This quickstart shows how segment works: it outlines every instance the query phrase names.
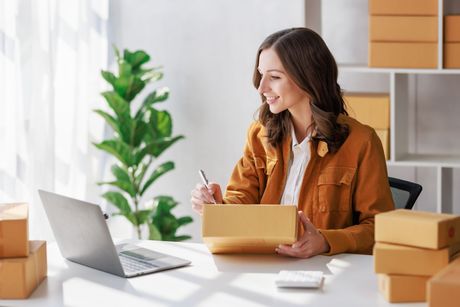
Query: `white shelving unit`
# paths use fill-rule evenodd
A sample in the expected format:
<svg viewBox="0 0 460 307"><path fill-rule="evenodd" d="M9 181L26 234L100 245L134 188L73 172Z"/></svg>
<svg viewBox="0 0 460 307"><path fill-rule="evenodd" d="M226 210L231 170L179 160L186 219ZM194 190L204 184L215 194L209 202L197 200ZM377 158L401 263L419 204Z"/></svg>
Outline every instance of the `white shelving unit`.
<svg viewBox="0 0 460 307"><path fill-rule="evenodd" d="M365 76L377 76L380 83L385 82L390 96L390 111L391 115L390 130L390 159L388 163L388 167L415 168L431 168L435 170L436 178L430 178L436 192L435 202L429 210L440 212L454 212L454 206L454 170L460 167L460 150L449 152L445 150L424 152L417 149L412 131L417 128L412 127L415 110L418 101L417 84L418 78L439 78L455 78L460 80L460 69L443 69L443 16L447 13L460 14L460 0L439 0L438 5L438 64L436 69L377 68L368 67L367 63L355 64L342 64L338 61L340 73L361 78ZM321 34L323 27L321 19L329 12L323 9L324 4L317 0L306 0L306 24ZM367 14L367 0L347 0L351 6L364 6ZM451 101L442 101L443 104L460 103L460 81L453 97L459 97ZM352 16L351 22L363 23L357 16ZM453 135L458 138L457 143L460 149L460 138L455 135L459 133L454 131ZM368 91L366 87L359 91L364 92ZM433 87L430 91L435 91L440 89ZM444 124L443 120L439 120L439 124ZM367 19L369 15L361 16ZM460 112L457 118L460 122ZM359 9L360 13L365 10ZM334 34L329 37L335 38ZM437 100L432 103L439 103ZM330 9L332 4L328 4Z"/></svg>

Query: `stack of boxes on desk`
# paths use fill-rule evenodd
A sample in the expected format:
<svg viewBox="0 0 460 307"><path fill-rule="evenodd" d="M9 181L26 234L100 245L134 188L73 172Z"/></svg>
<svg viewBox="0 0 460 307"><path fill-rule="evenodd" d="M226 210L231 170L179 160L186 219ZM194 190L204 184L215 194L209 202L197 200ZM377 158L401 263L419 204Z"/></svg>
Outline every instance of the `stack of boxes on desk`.
<svg viewBox="0 0 460 307"><path fill-rule="evenodd" d="M375 271L378 275L379 290L389 302L415 302L428 300L431 307L439 307L456 306L460 300L460 260L459 256L460 246L460 216L448 214L440 214L400 209L376 215L375 220L375 236L374 257Z"/></svg>
<svg viewBox="0 0 460 307"><path fill-rule="evenodd" d="M389 139L390 117L390 99L388 94L364 93L346 93L344 96L347 111L351 117L355 118L360 122L374 128L382 143L386 160L390 160L390 143Z"/></svg>
<svg viewBox="0 0 460 307"><path fill-rule="evenodd" d="M460 15L449 15L444 17L444 44L443 48L444 52L444 68L460 68Z"/></svg>
<svg viewBox="0 0 460 307"><path fill-rule="evenodd" d="M0 299L16 299L27 298L46 276L47 270L46 241L28 241L28 208L27 204L0 204Z"/></svg>
<svg viewBox="0 0 460 307"><path fill-rule="evenodd" d="M369 67L376 67L433 68L437 68L438 50L438 0L369 0Z"/></svg>

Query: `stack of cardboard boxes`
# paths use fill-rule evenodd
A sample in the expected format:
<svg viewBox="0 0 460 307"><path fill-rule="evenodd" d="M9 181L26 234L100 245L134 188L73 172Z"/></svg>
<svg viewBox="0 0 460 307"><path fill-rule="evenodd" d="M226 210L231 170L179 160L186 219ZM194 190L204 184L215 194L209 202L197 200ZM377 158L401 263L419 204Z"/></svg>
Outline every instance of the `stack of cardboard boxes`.
<svg viewBox="0 0 460 307"><path fill-rule="evenodd" d="M444 17L444 44L443 48L444 52L443 59L444 57L444 62L443 66L446 68L460 68L460 15L449 15Z"/></svg>
<svg viewBox="0 0 460 307"><path fill-rule="evenodd" d="M438 55L438 0L369 0L369 67L427 68L436 68Z"/></svg>
<svg viewBox="0 0 460 307"><path fill-rule="evenodd" d="M27 204L20 204L0 204L0 299L16 299L27 298L46 276L47 270L46 245L46 241L28 241L28 208Z"/></svg>
<svg viewBox="0 0 460 307"><path fill-rule="evenodd" d="M389 302L412 302L427 301L427 284L432 275L434 282L435 298L447 288L439 285L445 282L449 282L449 272L446 277L440 277L436 274L448 266L450 262L458 256L460 249L460 216L448 214L441 214L400 209L376 215L375 220L375 234L374 259L375 271L378 275L379 290ZM457 292L458 293L460 281L456 281ZM455 269L460 270L459 262ZM436 303L434 306L444 306ZM458 280L460 276L456 275Z"/></svg>
<svg viewBox="0 0 460 307"><path fill-rule="evenodd" d="M389 139L390 127L390 99L388 94L364 93L348 93L344 95L347 111L351 117L355 118L362 123L374 128L381 141L384 151L385 157L388 161L390 158L390 143Z"/></svg>

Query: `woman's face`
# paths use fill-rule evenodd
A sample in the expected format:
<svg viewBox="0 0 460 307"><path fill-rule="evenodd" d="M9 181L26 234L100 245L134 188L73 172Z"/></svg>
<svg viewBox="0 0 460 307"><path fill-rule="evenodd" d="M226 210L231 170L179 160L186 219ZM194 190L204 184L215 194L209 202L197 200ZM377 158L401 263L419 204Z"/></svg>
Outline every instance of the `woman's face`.
<svg viewBox="0 0 460 307"><path fill-rule="evenodd" d="M269 48L262 51L259 57L259 63L258 70L261 76L258 92L265 97L265 101L269 106L271 112L276 114L288 109L291 114L304 111L306 106L309 107L310 97L293 82L285 70L280 59L274 49Z"/></svg>

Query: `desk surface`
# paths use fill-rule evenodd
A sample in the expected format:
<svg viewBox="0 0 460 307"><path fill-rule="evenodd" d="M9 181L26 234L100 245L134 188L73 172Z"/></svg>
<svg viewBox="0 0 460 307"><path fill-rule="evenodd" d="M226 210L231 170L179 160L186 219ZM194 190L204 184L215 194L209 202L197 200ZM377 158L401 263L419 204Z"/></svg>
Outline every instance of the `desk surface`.
<svg viewBox="0 0 460 307"><path fill-rule="evenodd" d="M127 279L122 278L86 267L63 259L55 243L48 244L48 276L36 290L28 300L0 300L0 306L125 306L132 307L155 306L284 306L395 306L386 302L378 292L376 276L373 272L373 256L345 254L329 257L320 255L310 259L296 259L273 255L211 255L203 244L148 241L140 241L137 245L191 260L192 264L188 267ZM276 287L274 281L277 273L281 270L322 270L325 274L325 280L322 289L281 289ZM426 306L425 303L408 304L408 306Z"/></svg>

